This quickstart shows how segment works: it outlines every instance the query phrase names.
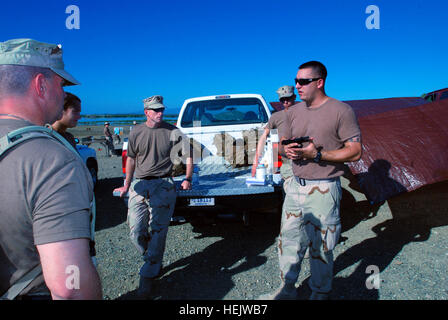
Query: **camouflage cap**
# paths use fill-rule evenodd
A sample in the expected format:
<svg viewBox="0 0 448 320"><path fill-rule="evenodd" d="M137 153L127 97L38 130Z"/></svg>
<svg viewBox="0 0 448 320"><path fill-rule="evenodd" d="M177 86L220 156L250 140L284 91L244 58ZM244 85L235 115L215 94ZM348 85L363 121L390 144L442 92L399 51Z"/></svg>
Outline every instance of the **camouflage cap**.
<svg viewBox="0 0 448 320"><path fill-rule="evenodd" d="M163 97L159 95L155 95L153 96L152 96L143 100L144 105L144 109L156 109L165 108L165 106L163 104Z"/></svg>
<svg viewBox="0 0 448 320"><path fill-rule="evenodd" d="M80 84L74 77L64 70L64 65L62 57L62 46L58 45L40 42L30 39L13 39L4 42L0 42L0 65L16 65L40 67L50 69L61 77L66 80L65 85L75 85Z"/></svg>
<svg viewBox="0 0 448 320"><path fill-rule="evenodd" d="M276 91L279 96L279 99L293 96L294 94L294 86L282 86Z"/></svg>

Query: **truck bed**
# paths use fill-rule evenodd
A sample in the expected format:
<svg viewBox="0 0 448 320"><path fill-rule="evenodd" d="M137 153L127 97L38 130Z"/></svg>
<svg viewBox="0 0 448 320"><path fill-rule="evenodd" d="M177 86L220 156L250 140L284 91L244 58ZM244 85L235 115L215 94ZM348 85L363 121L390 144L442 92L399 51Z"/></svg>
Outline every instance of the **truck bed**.
<svg viewBox="0 0 448 320"><path fill-rule="evenodd" d="M199 168L199 183L193 183L191 190L180 190L180 185L184 176L181 176L174 178L178 191L177 193L179 197L187 197L191 198L196 197L208 197L236 195L244 195L268 193L274 192L274 187L272 183L268 183L263 186L247 186L246 181L251 175L251 167L239 167L235 168L230 165L226 160L221 157L215 156L209 156L196 166Z"/></svg>
<svg viewBox="0 0 448 320"><path fill-rule="evenodd" d="M175 177L178 200L175 207L186 209L218 209L249 210L255 208L272 206L276 208L281 190L279 185L274 185L271 181L267 181L265 185L256 185L248 186L245 179L251 177L251 167L246 167L234 168L221 157L215 156L210 156L197 165L200 169L199 182L193 184L191 190L181 190L180 185L184 176Z"/></svg>

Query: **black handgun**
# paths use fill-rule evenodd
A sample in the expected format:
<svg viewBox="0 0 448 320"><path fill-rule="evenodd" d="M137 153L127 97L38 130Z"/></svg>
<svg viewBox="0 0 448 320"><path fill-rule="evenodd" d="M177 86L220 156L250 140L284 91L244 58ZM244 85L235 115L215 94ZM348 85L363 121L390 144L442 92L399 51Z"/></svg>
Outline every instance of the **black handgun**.
<svg viewBox="0 0 448 320"><path fill-rule="evenodd" d="M310 141L309 136L304 136L306 137L303 137L292 139L283 140L282 143L282 145L287 145L293 143L297 143L300 145L297 147L302 148L302 144L305 142L309 142Z"/></svg>

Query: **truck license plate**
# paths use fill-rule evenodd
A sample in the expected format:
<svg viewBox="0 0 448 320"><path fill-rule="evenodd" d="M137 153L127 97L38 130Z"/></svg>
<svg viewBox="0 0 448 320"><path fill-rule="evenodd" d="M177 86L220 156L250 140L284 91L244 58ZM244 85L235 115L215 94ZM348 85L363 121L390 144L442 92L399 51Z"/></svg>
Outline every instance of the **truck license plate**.
<svg viewBox="0 0 448 320"><path fill-rule="evenodd" d="M200 198L196 199L189 199L190 201L189 206L214 206L215 204L215 199L213 198Z"/></svg>

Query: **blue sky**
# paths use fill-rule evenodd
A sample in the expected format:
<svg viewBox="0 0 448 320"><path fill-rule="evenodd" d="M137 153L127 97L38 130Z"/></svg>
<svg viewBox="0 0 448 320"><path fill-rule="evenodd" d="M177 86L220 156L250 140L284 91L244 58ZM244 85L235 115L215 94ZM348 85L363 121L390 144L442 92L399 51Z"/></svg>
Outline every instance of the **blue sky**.
<svg viewBox="0 0 448 320"><path fill-rule="evenodd" d="M311 60L319 60L328 67L326 90L328 95L341 100L413 96L448 86L447 37L446 17L448 2L443 0L412 0L404 1L382 0L263 1L227 0L223 1L209 0L167 1L43 0L31 1L2 2L0 14L0 41L16 38L29 38L52 43L63 43L65 68L83 84L66 89L82 98L83 113L125 113L142 112L142 99L155 94L163 95L166 106L170 109L179 109L184 99L205 95L237 93L261 93L268 101L277 101L276 88L285 85L292 85L299 64ZM66 19L70 16L65 12L68 5L77 5L80 11L80 29L66 29ZM366 20L372 13L365 13L368 5L376 5L379 9L380 29L367 30Z"/></svg>

